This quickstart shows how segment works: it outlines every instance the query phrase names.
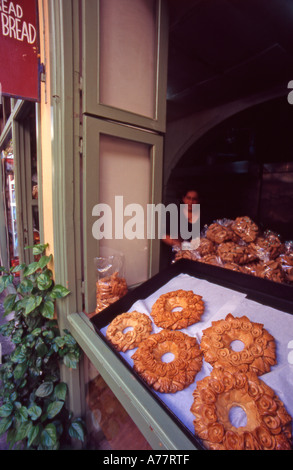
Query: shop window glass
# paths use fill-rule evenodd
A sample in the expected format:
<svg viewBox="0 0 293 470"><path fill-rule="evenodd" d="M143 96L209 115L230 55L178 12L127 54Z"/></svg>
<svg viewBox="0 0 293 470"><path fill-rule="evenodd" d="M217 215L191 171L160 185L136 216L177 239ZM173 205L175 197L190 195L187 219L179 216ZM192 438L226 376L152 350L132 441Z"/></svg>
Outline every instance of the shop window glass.
<svg viewBox="0 0 293 470"><path fill-rule="evenodd" d="M147 207L150 197L150 181L151 175L150 146L146 144L127 140L102 134L100 142L99 177L100 187L99 202L108 205L111 209L111 213L112 239L104 238L100 241L100 256L107 256L110 251L123 253L125 260L125 277L129 286L146 280L148 276L149 250L147 235ZM143 234L143 239L139 237ZM143 213L143 219L140 218Z"/></svg>
<svg viewBox="0 0 293 470"><path fill-rule="evenodd" d="M86 387L86 402L87 406L86 421L88 434L87 437L87 449L92 450L98 449L103 450L151 450L150 446L138 428L99 373L94 367L87 357L85 359L85 367L86 375L85 379Z"/></svg>
<svg viewBox="0 0 293 470"><path fill-rule="evenodd" d="M18 262L18 235L17 228L16 207L15 186L14 163L14 157L12 141L11 139L9 143L1 153L2 191L4 214L4 228L6 233L7 247L7 253L2 253L2 261L7 267L16 265Z"/></svg>
<svg viewBox="0 0 293 470"><path fill-rule="evenodd" d="M155 0L100 0L100 103L151 118L155 118L155 96L157 63L156 58L157 31L156 4Z"/></svg>
<svg viewBox="0 0 293 470"><path fill-rule="evenodd" d="M37 244L40 243L40 235L39 218L38 195L38 179L37 156L37 149L35 117L35 113L34 109L30 116L30 176L29 174L30 182L30 195L29 200L31 200L32 210L32 220L33 240L33 244Z"/></svg>
<svg viewBox="0 0 293 470"><path fill-rule="evenodd" d="M11 100L9 97L3 96L1 94L1 82L0 85L0 132L1 134L11 114Z"/></svg>
<svg viewBox="0 0 293 470"><path fill-rule="evenodd" d="M2 263L8 266L14 266L20 263L25 262L29 263L34 260L33 254L24 248L40 242L39 227L38 184L37 154L36 137L35 110L34 105L30 103L23 104L24 114L24 118L16 122L13 134L11 129L9 136L12 137L9 142L1 152L1 181L3 200L3 216L1 216L2 225L1 229ZM4 230L7 242L4 244Z"/></svg>

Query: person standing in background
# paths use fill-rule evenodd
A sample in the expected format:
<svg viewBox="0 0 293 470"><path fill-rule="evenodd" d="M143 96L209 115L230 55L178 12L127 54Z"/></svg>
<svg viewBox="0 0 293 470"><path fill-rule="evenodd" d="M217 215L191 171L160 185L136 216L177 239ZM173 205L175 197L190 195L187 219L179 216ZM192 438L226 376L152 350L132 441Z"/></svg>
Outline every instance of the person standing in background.
<svg viewBox="0 0 293 470"><path fill-rule="evenodd" d="M170 226L170 221L167 222L164 236L162 239L163 244L162 249L164 258L169 263L171 262L174 248L182 249L186 246L191 247L194 243L198 243L198 238L200 231L200 199L198 191L194 189L189 189L184 192L181 198L180 204L178 210L178 224L177 237L172 236L172 232ZM197 233L196 239L193 239L193 234Z"/></svg>

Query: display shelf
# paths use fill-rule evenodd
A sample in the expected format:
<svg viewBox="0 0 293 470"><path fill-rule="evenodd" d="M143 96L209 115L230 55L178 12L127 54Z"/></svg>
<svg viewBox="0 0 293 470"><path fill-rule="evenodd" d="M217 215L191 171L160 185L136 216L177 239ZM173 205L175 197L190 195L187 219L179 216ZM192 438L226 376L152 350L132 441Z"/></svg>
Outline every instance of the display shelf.
<svg viewBox="0 0 293 470"><path fill-rule="evenodd" d="M187 260L180 260L169 268L150 279L129 293L117 302L98 314L89 318L83 314L74 314L69 316L71 331L89 358L126 409L143 434L154 449L182 450L191 449L203 449L202 443L197 437L160 398L139 376L128 363L112 346L101 331L114 318L119 314L130 309L135 302L140 300L145 299L180 274L184 273L206 281L212 284L230 289L236 293L244 294L246 299L259 303L292 315L293 309L292 287L287 285L279 284L267 280L255 278L249 275L231 271L218 267Z"/></svg>
<svg viewBox="0 0 293 470"><path fill-rule="evenodd" d="M184 450L195 450L198 448L194 444L178 426L174 420L148 392L142 384L120 360L116 355L96 332L86 315L75 313L68 317L71 332L80 345L87 356L124 407L149 443L154 450L173 450L177 449Z"/></svg>

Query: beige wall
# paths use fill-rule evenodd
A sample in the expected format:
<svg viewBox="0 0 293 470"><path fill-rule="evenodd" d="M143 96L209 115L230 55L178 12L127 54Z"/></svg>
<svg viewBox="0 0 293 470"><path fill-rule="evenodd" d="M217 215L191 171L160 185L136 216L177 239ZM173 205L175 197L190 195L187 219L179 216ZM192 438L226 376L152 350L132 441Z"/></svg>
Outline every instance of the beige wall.
<svg viewBox="0 0 293 470"><path fill-rule="evenodd" d="M40 118L41 122L39 139L40 139L42 166L41 167L42 174L40 175L43 201L43 220L44 242L49 244L49 252L53 253L54 246L53 229L52 187L52 150L51 143L52 139L51 130L52 126L51 117L50 92L50 74L49 49L48 0L38 0L39 16L40 40L40 59L41 63L45 64L45 82L41 82Z"/></svg>
<svg viewBox="0 0 293 470"><path fill-rule="evenodd" d="M157 40L156 33L156 2L152 0L110 0L100 0L100 7L100 97L101 103L152 118L155 118L156 55Z"/></svg>

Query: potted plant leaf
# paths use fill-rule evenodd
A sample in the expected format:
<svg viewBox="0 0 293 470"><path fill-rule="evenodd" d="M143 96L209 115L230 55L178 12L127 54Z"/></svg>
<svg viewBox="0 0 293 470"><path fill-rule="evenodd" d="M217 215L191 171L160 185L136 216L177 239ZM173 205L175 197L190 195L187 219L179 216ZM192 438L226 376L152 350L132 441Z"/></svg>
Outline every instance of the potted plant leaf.
<svg viewBox="0 0 293 470"><path fill-rule="evenodd" d="M10 338L13 345L13 351L2 358L0 369L0 435L6 434L6 439L10 449L35 449L40 450L69 448L73 439L84 440L85 436L84 422L79 418L75 418L67 408L67 384L60 379L60 364L76 369L80 359L81 351L73 336L65 329L61 335L55 315L55 301L69 295L69 290L62 286L54 283L52 271L47 267L53 257L45 254L48 244L31 246L36 260L28 265L22 264L9 269L0 266L0 293L13 284L15 273L21 272L20 282L14 288L13 292L7 294L4 300L4 315L12 318L0 327L0 333Z"/></svg>

